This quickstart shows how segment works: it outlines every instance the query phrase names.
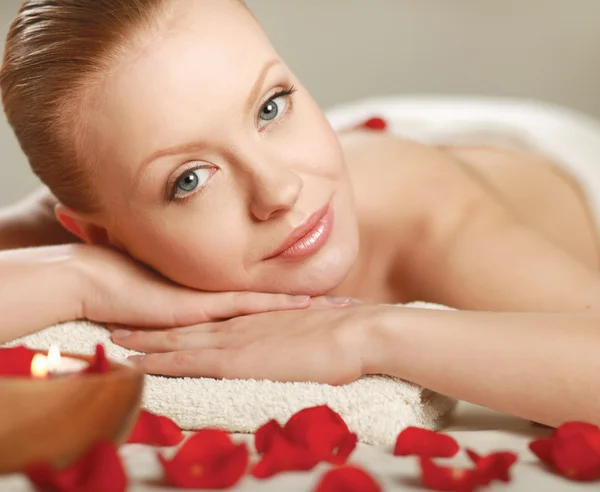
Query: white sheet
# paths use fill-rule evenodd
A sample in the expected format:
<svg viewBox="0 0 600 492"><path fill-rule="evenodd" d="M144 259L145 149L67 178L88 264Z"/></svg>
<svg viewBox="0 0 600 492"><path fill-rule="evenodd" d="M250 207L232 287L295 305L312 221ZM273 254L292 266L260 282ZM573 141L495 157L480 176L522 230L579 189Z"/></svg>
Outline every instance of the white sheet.
<svg viewBox="0 0 600 492"><path fill-rule="evenodd" d="M548 434L548 430L534 426L527 421L463 402L459 406L454 423L445 431L455 437L463 448L468 447L482 453L501 450L509 450L519 453L519 462L513 467L513 481L510 485L496 484L486 490L508 490L518 492L570 492L600 490L600 484L583 484L571 482L554 475L538 464L537 458L528 450L528 443L534 438ZM418 484L419 469L415 458L404 458L394 457L389 450L360 444L350 462L364 467L375 475L385 491L415 491ZM325 464L309 473L295 473L283 474L268 481L259 481L249 477L236 487L236 492L256 492L260 491L277 492L308 492L317 482L319 477L329 468ZM152 452L137 446L123 449L123 455L129 468L139 479L160 477L160 471L156 467ZM449 461L458 465L470 466L467 458L461 453L455 458ZM131 491L171 490L167 488L152 489L142 484L136 484Z"/></svg>
<svg viewBox="0 0 600 492"><path fill-rule="evenodd" d="M510 450L519 453L519 461L513 468L513 481L510 485L498 484L485 490L495 491L506 490L518 492L574 492L600 490L600 483L582 484L568 481L554 475L538 464L537 460L529 451L527 445L529 441L548 432L523 420L462 402L459 406L454 423L445 431L455 437L463 447L469 447L481 453L500 450ZM376 476L385 491L415 491L419 474L417 459L393 457L389 449L360 444L349 462L364 467ZM176 489L150 484L161 479L160 466L155 457L156 449L140 445L126 445L120 451L132 481L129 492L171 492ZM321 465L313 471L304 473L297 472L281 474L269 480L260 481L248 476L235 488L235 492L309 492L324 472L328 469L328 465ZM0 490L11 492L34 492L22 475L0 478ZM468 466L469 462L462 453L450 461L455 464ZM235 438L252 442L251 436L243 435Z"/></svg>

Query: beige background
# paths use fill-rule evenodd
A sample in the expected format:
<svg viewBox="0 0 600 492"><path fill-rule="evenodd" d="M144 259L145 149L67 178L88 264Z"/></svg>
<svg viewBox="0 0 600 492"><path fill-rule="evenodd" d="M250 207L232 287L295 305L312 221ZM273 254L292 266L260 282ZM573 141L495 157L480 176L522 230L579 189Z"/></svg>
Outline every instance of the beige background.
<svg viewBox="0 0 600 492"><path fill-rule="evenodd" d="M542 99L574 108L600 118L600 0L247 0L283 56L323 106L365 96L414 93L425 94L470 94L520 97ZM37 185L4 118L0 116L0 205L17 199ZM10 21L21 0L0 0L0 50Z"/></svg>

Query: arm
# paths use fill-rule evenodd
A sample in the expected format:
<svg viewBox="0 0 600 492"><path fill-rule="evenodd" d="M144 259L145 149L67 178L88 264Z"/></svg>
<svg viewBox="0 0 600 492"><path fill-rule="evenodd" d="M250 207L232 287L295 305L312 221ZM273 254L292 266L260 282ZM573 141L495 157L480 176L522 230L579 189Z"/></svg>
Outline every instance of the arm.
<svg viewBox="0 0 600 492"><path fill-rule="evenodd" d="M549 425L558 425L569 420L583 420L600 424L600 333L600 279L597 273L546 238L522 223L488 195L473 193L470 205L465 207L459 226L452 229L452 241L440 234L438 242L430 242L429 258L422 265L423 279L434 301L466 310L493 311L497 312L417 312L407 315L409 320L401 321L399 312L391 311L381 318L382 359L374 366L387 373L397 375L442 393ZM443 249L442 244L452 245Z"/></svg>
<svg viewBox="0 0 600 492"><path fill-rule="evenodd" d="M210 293L197 291L176 285L137 263L125 255L107 248L80 244L32 248L0 252L0 343L21 337L60 322L82 318L97 322L140 327L165 328L270 311L308 308L311 303L310 297L243 292Z"/></svg>
<svg viewBox="0 0 600 492"><path fill-rule="evenodd" d="M158 375L236 379L265 379L275 381L311 381L336 385L348 383L366 374L389 374L451 396L549 425L555 425L568 420L584 420L600 424L600 315L581 314L499 313L427 310L378 305L373 306L365 305L338 310L328 309L266 313L167 331L116 332L112 337L116 344L148 354L138 362L145 372Z"/></svg>
<svg viewBox="0 0 600 492"><path fill-rule="evenodd" d="M70 266L73 260L73 250L66 246L62 247L35 248L0 252L0 343L20 337L63 321L80 318L82 313L80 299L81 285L80 278Z"/></svg>
<svg viewBox="0 0 600 492"><path fill-rule="evenodd" d="M78 243L78 239L63 228L57 220L54 214L54 208L57 203L56 198L45 188L41 188L16 204L0 209L0 250L12 249L25 247L72 243Z"/></svg>
<svg viewBox="0 0 600 492"><path fill-rule="evenodd" d="M394 375L451 396L552 426L571 420L581 420L600 424L600 315L594 315L461 312L408 309L385 307L374 319L368 345L365 373Z"/></svg>

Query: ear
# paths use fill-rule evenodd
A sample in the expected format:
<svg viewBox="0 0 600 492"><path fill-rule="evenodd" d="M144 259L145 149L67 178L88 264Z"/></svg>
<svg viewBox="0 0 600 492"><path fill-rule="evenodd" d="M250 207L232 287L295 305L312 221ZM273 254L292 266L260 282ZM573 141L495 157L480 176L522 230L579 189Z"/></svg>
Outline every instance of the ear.
<svg viewBox="0 0 600 492"><path fill-rule="evenodd" d="M55 215L60 224L68 231L86 243L91 244L110 245L110 240L106 229L94 223L88 218L59 203L55 207Z"/></svg>

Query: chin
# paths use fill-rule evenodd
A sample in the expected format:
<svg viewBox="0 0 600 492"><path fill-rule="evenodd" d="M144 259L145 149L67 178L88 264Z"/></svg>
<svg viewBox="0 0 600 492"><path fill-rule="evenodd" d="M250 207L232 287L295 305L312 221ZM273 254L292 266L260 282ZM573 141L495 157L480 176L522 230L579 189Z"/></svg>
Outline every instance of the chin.
<svg viewBox="0 0 600 492"><path fill-rule="evenodd" d="M296 289L290 294L299 295L308 295L312 297L324 296L327 295L339 286L344 281L350 270L338 270L336 271L325 271L313 276L313 279L309 282L304 283Z"/></svg>
<svg viewBox="0 0 600 492"><path fill-rule="evenodd" d="M272 274L270 281L271 286L277 292L295 295L309 295L313 297L317 296L326 295L340 285L347 277L356 261L358 250L358 240L350 242L346 241L343 246L326 248L302 264L285 267L276 274ZM279 281L273 282L274 278Z"/></svg>
<svg viewBox="0 0 600 492"><path fill-rule="evenodd" d="M313 297L323 296L332 291L341 284L348 274L349 270L344 270L336 269L335 271L325 270L318 272L314 272L299 279L291 279L293 278L284 279L271 289L267 289L263 290L275 293L280 293L292 295L307 295Z"/></svg>

